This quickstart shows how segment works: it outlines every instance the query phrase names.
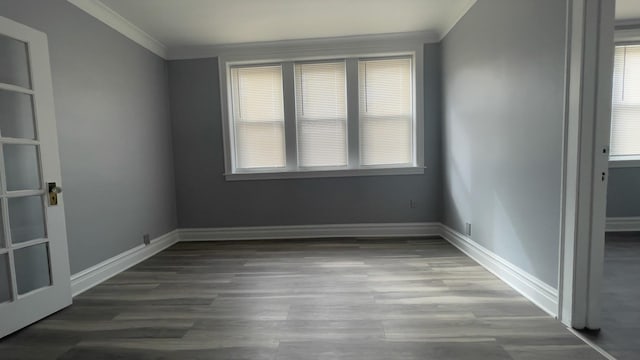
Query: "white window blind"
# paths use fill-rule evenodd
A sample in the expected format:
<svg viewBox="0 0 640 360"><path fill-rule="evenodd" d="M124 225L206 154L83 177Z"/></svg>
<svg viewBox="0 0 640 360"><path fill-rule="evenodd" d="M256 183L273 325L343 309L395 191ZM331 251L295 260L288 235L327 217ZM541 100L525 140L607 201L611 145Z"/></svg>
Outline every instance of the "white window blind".
<svg viewBox="0 0 640 360"><path fill-rule="evenodd" d="M284 167L286 163L285 148L283 99L282 72L281 65L276 66L242 67L231 69L233 111L235 142L236 168L243 169Z"/></svg>
<svg viewBox="0 0 640 360"><path fill-rule="evenodd" d="M346 73L344 60L337 62L303 63L295 63L296 119L296 125L298 136L298 162L300 167L338 167L347 165L347 137L346 132L347 126L346 103Z"/></svg>
<svg viewBox="0 0 640 360"><path fill-rule="evenodd" d="M636 157L640 156L640 45L633 46L616 46L614 68L612 112L611 137L611 145L610 154L613 158L624 159L624 157Z"/></svg>
<svg viewBox="0 0 640 360"><path fill-rule="evenodd" d="M412 150L413 146L412 79L411 58L390 58L388 59L367 59L359 61L360 156L361 164L366 166L379 165L410 164L413 160Z"/></svg>

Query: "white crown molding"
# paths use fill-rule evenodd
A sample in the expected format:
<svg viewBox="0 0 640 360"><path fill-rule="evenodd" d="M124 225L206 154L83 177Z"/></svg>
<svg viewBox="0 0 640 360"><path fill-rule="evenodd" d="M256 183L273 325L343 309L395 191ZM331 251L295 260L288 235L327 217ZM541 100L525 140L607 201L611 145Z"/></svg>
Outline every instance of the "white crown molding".
<svg viewBox="0 0 640 360"><path fill-rule="evenodd" d="M635 43L640 42L640 24L636 23L636 24L632 26L630 25L626 25L622 27L616 27L615 33L614 37L617 44L628 43Z"/></svg>
<svg viewBox="0 0 640 360"><path fill-rule="evenodd" d="M628 19L626 20L622 20L616 21L615 25L616 29L620 28L631 27L640 27L640 19Z"/></svg>
<svg viewBox="0 0 640 360"><path fill-rule="evenodd" d="M444 23L444 27L443 31L441 31L439 39L441 42L446 36L457 24L475 4L478 0L468 0L466 4L462 7L460 12L455 14L448 19Z"/></svg>
<svg viewBox="0 0 640 360"><path fill-rule="evenodd" d="M640 231L640 217L608 217L606 220L606 232L633 232Z"/></svg>
<svg viewBox="0 0 640 360"><path fill-rule="evenodd" d="M401 237L424 236L438 236L440 232L440 223L371 223L369 224L332 224L310 225L274 226L262 226L215 228L203 228L179 229L180 241L218 241L241 240L287 239L316 238L357 237Z"/></svg>
<svg viewBox="0 0 640 360"><path fill-rule="evenodd" d="M137 264L145 260L179 241L178 230L174 230L152 240L149 245L140 245L117 255L91 267L72 275L71 282L72 296L76 296L120 273Z"/></svg>
<svg viewBox="0 0 640 360"><path fill-rule="evenodd" d="M552 316L557 317L559 300L558 290L550 286L539 279L506 260L472 240L472 239L458 232L441 223L441 236L478 263L525 297Z"/></svg>
<svg viewBox="0 0 640 360"><path fill-rule="evenodd" d="M631 20L625 20L616 22L615 27L615 41L617 44L640 43L640 19L633 19Z"/></svg>
<svg viewBox="0 0 640 360"><path fill-rule="evenodd" d="M114 11L99 0L66 0L70 3L76 6L87 13L115 30L136 43L166 60L168 51L166 46Z"/></svg>
<svg viewBox="0 0 640 360"><path fill-rule="evenodd" d="M292 52L302 52L307 51L320 52L324 50L336 51L342 49L346 51L356 46L360 50L369 46L373 52L379 48L381 43L423 44L440 42L439 33L432 31L413 32L378 34L320 38L271 41L203 46L197 46L173 47L169 48L168 59L175 60L205 58L233 55L249 55L257 53L273 53L284 54Z"/></svg>

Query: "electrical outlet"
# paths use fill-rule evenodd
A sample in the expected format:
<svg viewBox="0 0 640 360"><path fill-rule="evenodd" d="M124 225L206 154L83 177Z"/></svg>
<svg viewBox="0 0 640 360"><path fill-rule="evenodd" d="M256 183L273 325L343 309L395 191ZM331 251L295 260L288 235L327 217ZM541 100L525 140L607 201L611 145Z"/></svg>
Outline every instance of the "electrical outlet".
<svg viewBox="0 0 640 360"><path fill-rule="evenodd" d="M417 202L414 200L410 200L410 208L415 209L417 206Z"/></svg>
<svg viewBox="0 0 640 360"><path fill-rule="evenodd" d="M465 223L465 233L467 236L471 236L472 232L471 223Z"/></svg>
<svg viewBox="0 0 640 360"><path fill-rule="evenodd" d="M144 234L143 237L143 243L146 245L150 245L150 235L148 234Z"/></svg>

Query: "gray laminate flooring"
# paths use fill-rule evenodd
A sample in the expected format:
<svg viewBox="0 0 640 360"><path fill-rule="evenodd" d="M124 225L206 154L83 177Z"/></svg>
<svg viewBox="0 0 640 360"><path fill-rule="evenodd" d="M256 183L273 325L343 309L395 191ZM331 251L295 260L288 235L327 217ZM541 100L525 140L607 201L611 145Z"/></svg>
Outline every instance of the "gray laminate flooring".
<svg viewBox="0 0 640 360"><path fill-rule="evenodd" d="M592 341L620 360L633 359L640 359L640 233L607 233L605 244L605 255L602 302L602 330L596 334L588 334Z"/></svg>
<svg viewBox="0 0 640 360"><path fill-rule="evenodd" d="M602 359L600 355L573 335L564 327L448 243L440 239L322 239L207 243L180 243L75 298L72 306L0 341L0 359L182 359L277 359L281 360L376 359L511 359L518 360L549 359Z"/></svg>

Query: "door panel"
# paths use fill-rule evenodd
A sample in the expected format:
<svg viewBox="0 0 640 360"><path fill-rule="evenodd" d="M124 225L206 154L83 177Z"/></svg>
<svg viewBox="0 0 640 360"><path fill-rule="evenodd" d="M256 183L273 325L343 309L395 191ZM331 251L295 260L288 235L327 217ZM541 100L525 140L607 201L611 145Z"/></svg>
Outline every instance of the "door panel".
<svg viewBox="0 0 640 360"><path fill-rule="evenodd" d="M46 35L0 16L0 320L0 338L69 305L71 301L70 279L63 196L58 194L58 204L48 204L49 181L61 185L60 168L47 41Z"/></svg>

